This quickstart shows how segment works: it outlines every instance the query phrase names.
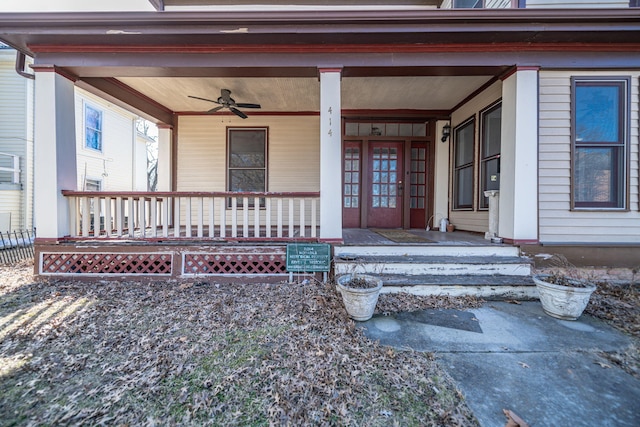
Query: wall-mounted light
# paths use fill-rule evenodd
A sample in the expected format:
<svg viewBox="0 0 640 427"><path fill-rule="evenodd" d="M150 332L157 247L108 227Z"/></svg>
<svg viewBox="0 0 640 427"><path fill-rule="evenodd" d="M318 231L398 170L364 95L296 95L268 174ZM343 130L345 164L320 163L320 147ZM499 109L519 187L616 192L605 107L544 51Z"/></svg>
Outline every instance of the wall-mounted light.
<svg viewBox="0 0 640 427"><path fill-rule="evenodd" d="M445 143L450 136L451 132L451 126L448 124L446 124L442 129L442 135L441 142Z"/></svg>

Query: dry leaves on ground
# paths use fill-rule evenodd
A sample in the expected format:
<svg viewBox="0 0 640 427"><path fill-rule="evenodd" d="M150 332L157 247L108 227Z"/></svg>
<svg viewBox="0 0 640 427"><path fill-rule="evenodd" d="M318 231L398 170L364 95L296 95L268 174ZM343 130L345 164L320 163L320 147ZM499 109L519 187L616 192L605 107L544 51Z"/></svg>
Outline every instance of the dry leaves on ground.
<svg viewBox="0 0 640 427"><path fill-rule="evenodd" d="M635 377L640 378L640 284L636 283L626 284L599 282L584 312L590 315L601 319L632 337L632 344L622 352L602 354L607 358Z"/></svg>
<svg viewBox="0 0 640 427"><path fill-rule="evenodd" d="M101 425L424 425L471 426L478 425L445 372L436 365L432 354L396 351L369 341L346 314L334 286L319 284L215 284L204 281L182 282L119 282L83 283L68 281L45 283L31 281L31 265L0 268L0 423L6 425ZM462 302L402 297L381 296L381 310L420 308L425 304L437 306Z"/></svg>

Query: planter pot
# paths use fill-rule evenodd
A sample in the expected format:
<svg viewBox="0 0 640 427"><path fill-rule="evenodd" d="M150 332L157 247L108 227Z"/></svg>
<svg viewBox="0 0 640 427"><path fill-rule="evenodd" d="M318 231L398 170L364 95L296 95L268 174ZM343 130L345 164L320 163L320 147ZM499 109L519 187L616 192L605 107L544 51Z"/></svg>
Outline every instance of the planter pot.
<svg viewBox="0 0 640 427"><path fill-rule="evenodd" d="M451 232L455 231L455 225L451 224L448 224L447 227L447 232Z"/></svg>
<svg viewBox="0 0 640 427"><path fill-rule="evenodd" d="M575 320L580 317L587 305L591 294L595 291L596 286L590 283L582 282L587 287L578 287L566 286L550 283L542 279L548 275L536 275L533 279L539 293L539 297L544 311L549 315L556 318L564 320ZM578 280L572 280L578 284Z"/></svg>
<svg viewBox="0 0 640 427"><path fill-rule="evenodd" d="M356 277L375 284L373 288L366 288L362 289L349 287L348 283L355 277L351 274L345 274L337 278L337 290L341 293L344 305L350 317L358 321L365 321L370 319L373 315L380 291L382 287L383 283L381 279L367 275L357 275Z"/></svg>

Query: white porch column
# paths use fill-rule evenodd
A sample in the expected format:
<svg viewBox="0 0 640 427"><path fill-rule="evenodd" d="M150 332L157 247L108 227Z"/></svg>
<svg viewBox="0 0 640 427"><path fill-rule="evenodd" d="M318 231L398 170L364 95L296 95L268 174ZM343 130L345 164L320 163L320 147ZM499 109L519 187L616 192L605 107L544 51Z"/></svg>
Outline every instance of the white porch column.
<svg viewBox="0 0 640 427"><path fill-rule="evenodd" d="M500 196L498 236L517 242L536 242L538 238L538 189L537 185L538 149L538 69L528 67L519 69L503 81L502 96L501 160Z"/></svg>
<svg viewBox="0 0 640 427"><path fill-rule="evenodd" d="M77 190L77 182L74 83L67 78L57 73L53 67L34 67L36 72L35 87L35 131L34 154L34 201L35 223L38 239L54 239L69 235L69 204L61 194L61 190Z"/></svg>
<svg viewBox="0 0 640 427"><path fill-rule="evenodd" d="M172 130L170 126L158 125L158 154L157 177L157 191L172 191L171 185L172 181Z"/></svg>
<svg viewBox="0 0 640 427"><path fill-rule="evenodd" d="M326 240L342 240L342 199L341 160L342 156L341 137L341 69L337 68L319 68L320 78L320 238Z"/></svg>

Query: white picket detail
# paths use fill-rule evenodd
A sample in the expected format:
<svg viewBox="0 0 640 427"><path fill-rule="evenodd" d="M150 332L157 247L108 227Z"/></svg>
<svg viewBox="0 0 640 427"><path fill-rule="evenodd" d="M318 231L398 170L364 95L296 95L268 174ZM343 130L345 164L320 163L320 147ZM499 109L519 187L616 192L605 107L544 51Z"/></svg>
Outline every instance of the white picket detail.
<svg viewBox="0 0 640 427"><path fill-rule="evenodd" d="M159 238L196 240L217 239L222 240L232 239L261 240L309 238L315 239L319 234L317 229L319 222L319 193L197 193L175 192L92 192L66 191L62 193L69 199L71 238L112 239L154 239Z"/></svg>

